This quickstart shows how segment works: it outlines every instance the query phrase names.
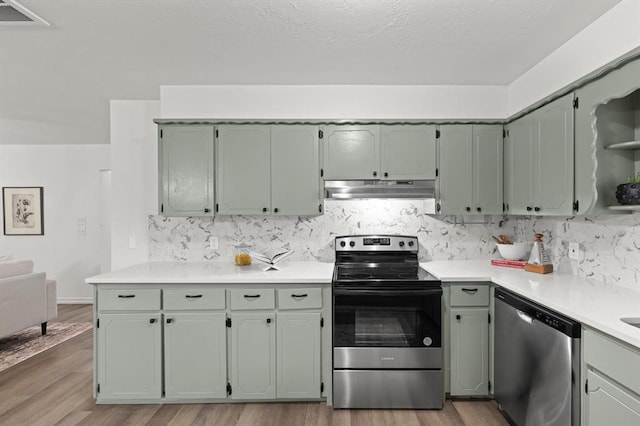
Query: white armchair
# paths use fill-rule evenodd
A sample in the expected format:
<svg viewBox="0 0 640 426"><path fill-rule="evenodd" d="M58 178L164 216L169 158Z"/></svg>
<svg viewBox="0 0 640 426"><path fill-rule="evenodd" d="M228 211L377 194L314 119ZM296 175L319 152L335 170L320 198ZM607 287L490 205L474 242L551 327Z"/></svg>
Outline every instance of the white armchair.
<svg viewBox="0 0 640 426"><path fill-rule="evenodd" d="M35 325L41 324L42 335L46 334L47 322L57 317L56 280L47 279L45 272L33 273L33 261L16 261L14 262L0 262L0 338L14 333Z"/></svg>

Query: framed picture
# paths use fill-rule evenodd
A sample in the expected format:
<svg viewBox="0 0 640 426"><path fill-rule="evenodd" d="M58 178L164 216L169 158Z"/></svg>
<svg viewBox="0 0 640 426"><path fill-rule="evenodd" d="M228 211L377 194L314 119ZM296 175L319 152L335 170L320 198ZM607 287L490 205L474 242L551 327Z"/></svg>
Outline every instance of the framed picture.
<svg viewBox="0 0 640 426"><path fill-rule="evenodd" d="M44 235L43 206L43 187L3 187L3 206L4 228L4 235Z"/></svg>

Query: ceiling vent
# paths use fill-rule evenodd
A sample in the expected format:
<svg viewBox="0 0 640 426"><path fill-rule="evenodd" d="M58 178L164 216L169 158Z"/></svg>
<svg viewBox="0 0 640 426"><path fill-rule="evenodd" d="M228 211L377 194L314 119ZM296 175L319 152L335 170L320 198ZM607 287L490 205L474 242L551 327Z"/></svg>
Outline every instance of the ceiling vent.
<svg viewBox="0 0 640 426"><path fill-rule="evenodd" d="M5 25L44 26L48 26L48 23L25 7L13 0L0 0L0 26Z"/></svg>

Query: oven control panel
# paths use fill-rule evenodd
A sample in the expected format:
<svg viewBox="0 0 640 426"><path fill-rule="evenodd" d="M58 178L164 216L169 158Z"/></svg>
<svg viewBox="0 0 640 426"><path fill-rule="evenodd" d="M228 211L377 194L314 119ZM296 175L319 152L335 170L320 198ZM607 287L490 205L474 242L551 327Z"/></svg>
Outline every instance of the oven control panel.
<svg viewBox="0 0 640 426"><path fill-rule="evenodd" d="M369 235L365 236L346 236L336 237L335 246L336 251L389 251L418 252L418 239L414 236L386 235Z"/></svg>

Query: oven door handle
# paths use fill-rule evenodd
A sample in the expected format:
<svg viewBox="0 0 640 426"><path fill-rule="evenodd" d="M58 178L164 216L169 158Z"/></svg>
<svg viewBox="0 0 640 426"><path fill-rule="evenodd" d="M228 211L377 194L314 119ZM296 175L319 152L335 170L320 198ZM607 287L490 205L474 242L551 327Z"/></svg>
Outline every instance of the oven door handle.
<svg viewBox="0 0 640 426"><path fill-rule="evenodd" d="M389 289L366 289L360 288L356 289L350 288L333 288L333 293L336 295L360 295L383 296L441 296L443 293L441 286L436 288L416 289L403 289L399 288Z"/></svg>

